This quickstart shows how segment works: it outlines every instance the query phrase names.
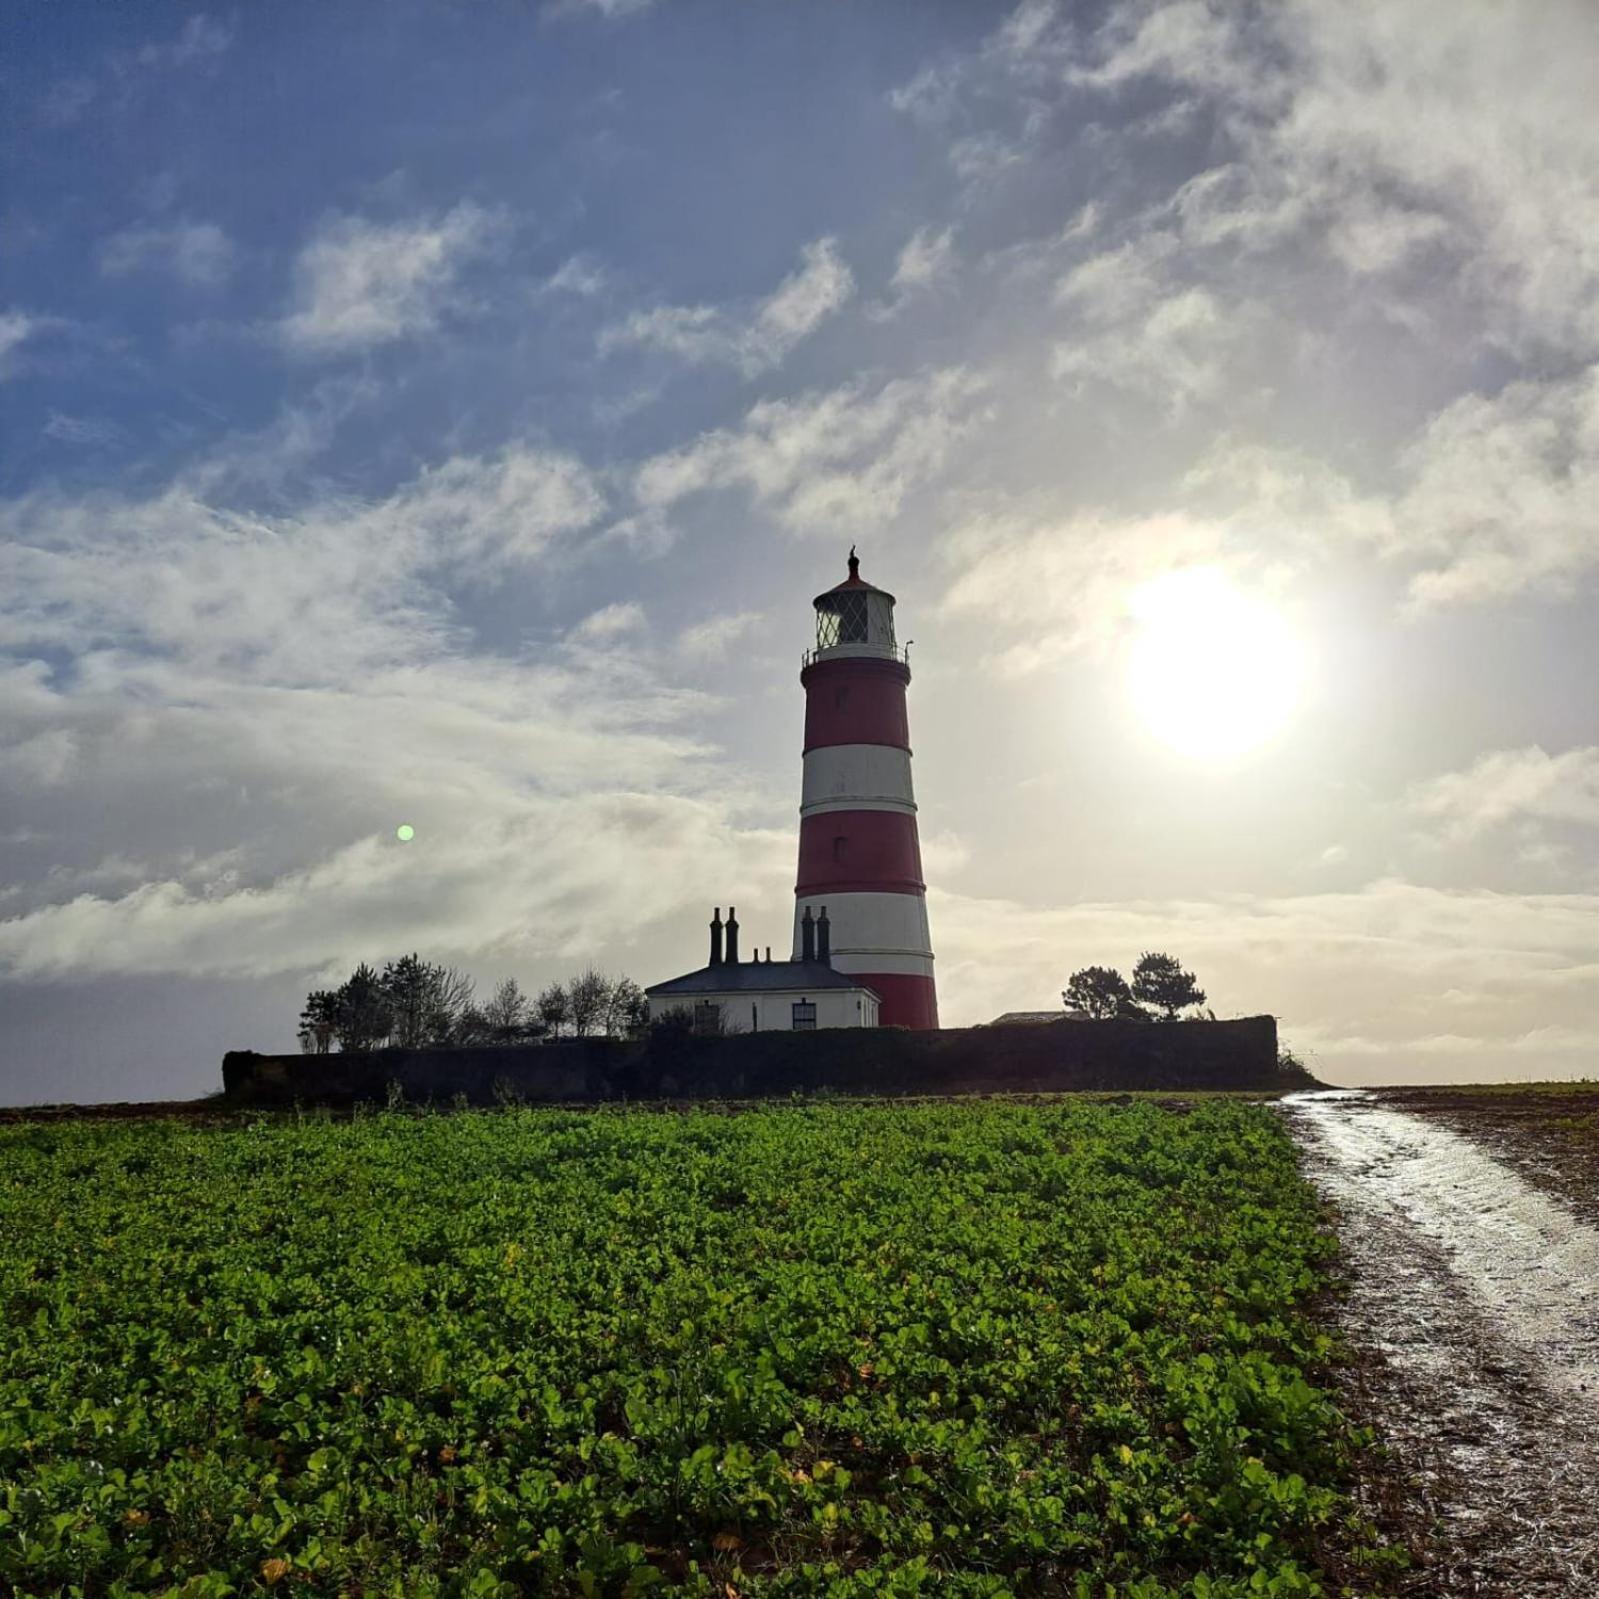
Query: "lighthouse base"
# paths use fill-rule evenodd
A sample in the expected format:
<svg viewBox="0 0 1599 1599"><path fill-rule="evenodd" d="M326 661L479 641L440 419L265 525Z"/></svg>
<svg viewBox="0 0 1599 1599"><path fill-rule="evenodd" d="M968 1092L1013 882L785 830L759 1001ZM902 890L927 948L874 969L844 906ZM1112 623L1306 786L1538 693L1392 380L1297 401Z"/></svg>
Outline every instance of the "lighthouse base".
<svg viewBox="0 0 1599 1599"><path fill-rule="evenodd" d="M877 1025L902 1027L918 1030L936 1030L939 1026L935 984L931 977L894 973L852 972L848 975L856 982L875 991L882 1001Z"/></svg>

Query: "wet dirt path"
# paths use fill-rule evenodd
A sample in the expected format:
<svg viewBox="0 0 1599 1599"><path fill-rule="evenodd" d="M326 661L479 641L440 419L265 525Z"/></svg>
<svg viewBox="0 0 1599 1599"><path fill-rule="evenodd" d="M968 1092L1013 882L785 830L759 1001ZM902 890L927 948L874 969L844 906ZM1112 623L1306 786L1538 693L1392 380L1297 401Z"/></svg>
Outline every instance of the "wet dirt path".
<svg viewBox="0 0 1599 1599"><path fill-rule="evenodd" d="M1405 1592L1424 1595L1599 1599L1599 1232L1471 1139L1425 1117L1385 1105L1380 1095L1336 1091L1288 1097L1281 1109L1306 1155L1308 1172L1337 1210L1349 1281L1342 1308L1344 1331L1360 1357L1348 1378L1347 1403L1358 1419L1374 1425L1393 1453L1393 1464L1435 1525ZM1382 1493L1396 1491L1391 1483L1375 1487L1369 1508L1383 1520Z"/></svg>

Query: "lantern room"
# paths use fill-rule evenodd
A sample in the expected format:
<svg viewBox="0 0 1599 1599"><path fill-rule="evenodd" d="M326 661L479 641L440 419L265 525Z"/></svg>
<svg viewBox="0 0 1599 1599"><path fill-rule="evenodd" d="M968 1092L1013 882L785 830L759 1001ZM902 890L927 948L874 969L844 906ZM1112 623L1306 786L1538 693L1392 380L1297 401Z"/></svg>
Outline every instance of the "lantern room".
<svg viewBox="0 0 1599 1599"><path fill-rule="evenodd" d="M848 560L849 578L815 598L816 644L810 659L815 660L854 656L898 657L894 626L895 596L862 580L858 575L859 561L852 547Z"/></svg>

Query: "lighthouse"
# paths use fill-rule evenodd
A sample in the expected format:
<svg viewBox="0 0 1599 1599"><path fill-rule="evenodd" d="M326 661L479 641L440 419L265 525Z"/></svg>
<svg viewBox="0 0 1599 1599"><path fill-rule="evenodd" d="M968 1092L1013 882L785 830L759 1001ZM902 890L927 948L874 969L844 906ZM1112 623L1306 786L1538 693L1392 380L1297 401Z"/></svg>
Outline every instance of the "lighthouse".
<svg viewBox="0 0 1599 1599"><path fill-rule="evenodd" d="M905 650L895 640L893 595L861 579L855 550L850 550L847 579L815 598L816 643L805 655L800 679L806 694L800 834L793 949L794 960L810 958L825 922L832 967L875 992L881 1000L879 1024L933 1030L939 1023L912 780L906 692L911 675Z"/></svg>

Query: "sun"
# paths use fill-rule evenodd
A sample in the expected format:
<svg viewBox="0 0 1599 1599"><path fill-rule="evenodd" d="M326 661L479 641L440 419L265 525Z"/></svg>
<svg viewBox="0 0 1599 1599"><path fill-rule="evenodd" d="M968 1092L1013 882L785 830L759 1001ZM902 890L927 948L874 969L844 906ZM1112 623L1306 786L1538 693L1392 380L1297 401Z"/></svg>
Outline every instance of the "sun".
<svg viewBox="0 0 1599 1599"><path fill-rule="evenodd" d="M1190 758L1226 761L1266 743L1288 723L1302 695L1305 651L1297 633L1271 604L1240 589L1226 573L1215 567L1189 567L1166 573L1135 592L1130 604L1136 630L1130 647L1129 682L1132 700L1145 725L1161 741Z"/></svg>

